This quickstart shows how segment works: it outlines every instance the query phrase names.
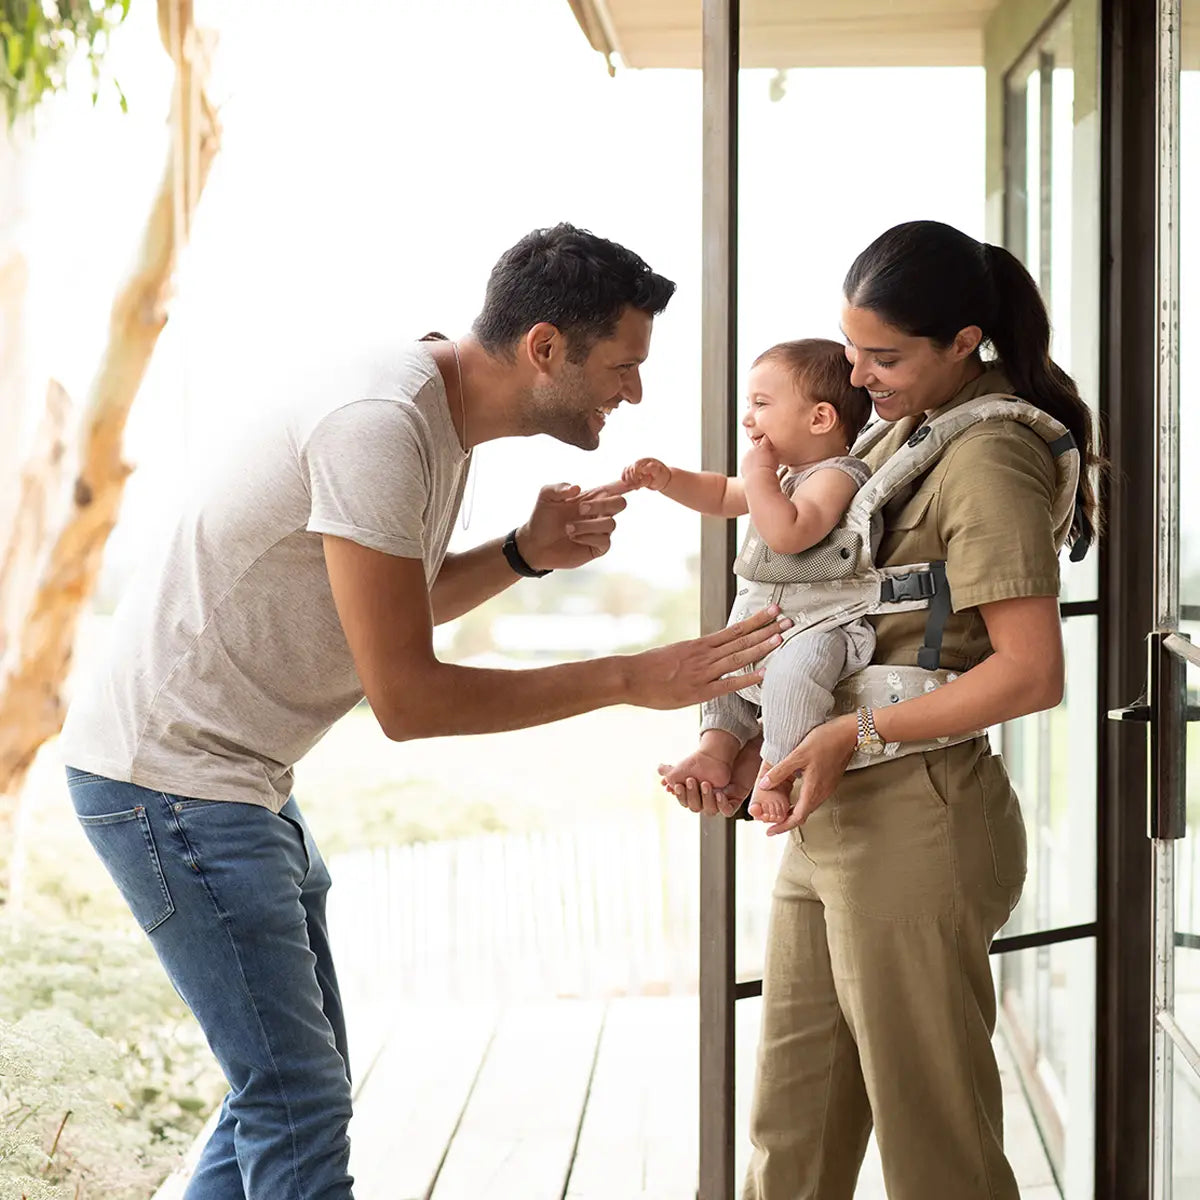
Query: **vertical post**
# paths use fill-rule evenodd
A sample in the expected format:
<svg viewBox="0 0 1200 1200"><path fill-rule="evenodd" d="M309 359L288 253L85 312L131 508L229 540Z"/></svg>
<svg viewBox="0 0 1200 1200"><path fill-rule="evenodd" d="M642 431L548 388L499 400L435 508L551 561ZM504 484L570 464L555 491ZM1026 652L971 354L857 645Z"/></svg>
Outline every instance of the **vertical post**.
<svg viewBox="0 0 1200 1200"><path fill-rule="evenodd" d="M1155 407L1157 435L1154 510L1156 519L1154 596L1155 630L1151 637L1150 699L1154 718L1151 728L1152 787L1150 833L1154 840L1154 1077L1151 1193L1155 1200L1171 1200L1173 1193L1173 1044L1157 1017L1174 1009L1175 849L1170 828L1159 828L1160 808L1169 808L1182 792L1182 700L1172 693L1184 690L1182 664L1160 646L1162 635L1177 630L1179 619L1179 392L1180 48L1180 0L1160 0L1157 15L1157 155L1156 352Z"/></svg>
<svg viewBox="0 0 1200 1200"><path fill-rule="evenodd" d="M737 163L739 0L703 0L702 464L706 470L735 474L736 419L735 390L737 330ZM734 822L719 817L701 818L699 1011L700 1015L699 1200L731 1200L734 1189L734 1045L735 897ZM733 600L732 568L735 530L730 521L705 516L701 536L701 621L704 632L722 627Z"/></svg>
<svg viewBox="0 0 1200 1200"><path fill-rule="evenodd" d="M1157 204L1155 181L1156 0L1101 0L1101 149L1102 263L1101 380L1102 411L1111 465L1103 491L1110 523L1100 543L1099 783L1100 809L1097 855L1097 1041L1095 1129L1095 1193L1097 1200L1147 1200L1150 1172L1153 941L1151 930L1153 867L1141 798L1146 795L1147 739L1139 727L1105 720L1104 711L1127 704L1145 687L1146 651L1135 631L1149 630L1154 624L1154 428L1147 416L1153 405L1156 353L1155 264L1144 248L1155 244Z"/></svg>
<svg viewBox="0 0 1200 1200"><path fill-rule="evenodd" d="M1028 267L1029 259L1027 206L1028 202L1028 106L1026 85L1014 87L1006 79L1004 87L1004 164L1005 170L1003 244Z"/></svg>
<svg viewBox="0 0 1200 1200"><path fill-rule="evenodd" d="M1044 48L1038 54L1039 98L1039 232L1040 238L1038 283L1047 309L1052 311L1053 215L1053 147L1054 124L1053 79L1055 67L1055 54Z"/></svg>
<svg viewBox="0 0 1200 1200"><path fill-rule="evenodd" d="M1055 54L1043 46L1038 53L1039 122L1038 161L1039 246L1037 253L1037 279L1047 311L1053 312L1052 300L1054 236L1053 174L1054 164L1054 84ZM1051 798L1051 713L1043 710L1035 718L1037 733L1038 782L1036 809L1039 879L1049 880L1052 869ZM1042 945L1035 950L1035 991L1034 1036L1039 1047L1052 1037L1052 1012L1051 947ZM1050 889L1044 886L1037 888L1036 901L1037 928L1048 928L1053 924Z"/></svg>

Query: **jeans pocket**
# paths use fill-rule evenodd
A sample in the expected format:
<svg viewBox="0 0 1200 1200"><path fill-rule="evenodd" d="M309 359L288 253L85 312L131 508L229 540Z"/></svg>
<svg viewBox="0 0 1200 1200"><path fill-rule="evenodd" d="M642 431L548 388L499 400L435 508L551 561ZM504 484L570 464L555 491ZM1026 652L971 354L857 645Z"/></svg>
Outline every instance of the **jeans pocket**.
<svg viewBox="0 0 1200 1200"><path fill-rule="evenodd" d="M79 815L79 820L86 835L107 869L144 932L149 933L173 914L174 909L145 808L139 806L129 811L89 816Z"/></svg>

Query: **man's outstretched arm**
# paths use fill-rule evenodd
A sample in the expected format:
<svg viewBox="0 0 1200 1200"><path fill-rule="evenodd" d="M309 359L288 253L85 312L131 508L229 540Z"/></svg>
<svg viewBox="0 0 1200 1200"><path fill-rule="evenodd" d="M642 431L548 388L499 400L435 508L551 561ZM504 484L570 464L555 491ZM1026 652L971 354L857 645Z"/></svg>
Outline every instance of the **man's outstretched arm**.
<svg viewBox="0 0 1200 1200"><path fill-rule="evenodd" d="M335 603L365 693L385 734L394 740L509 730L542 724L618 703L665 709L696 703L760 680L761 673L743 674L732 680L722 677L744 668L778 644L782 624L768 612L704 637L628 656L614 656L527 670L480 669L441 663L432 648L433 618L421 560L395 557L332 535L323 535L325 557Z"/></svg>

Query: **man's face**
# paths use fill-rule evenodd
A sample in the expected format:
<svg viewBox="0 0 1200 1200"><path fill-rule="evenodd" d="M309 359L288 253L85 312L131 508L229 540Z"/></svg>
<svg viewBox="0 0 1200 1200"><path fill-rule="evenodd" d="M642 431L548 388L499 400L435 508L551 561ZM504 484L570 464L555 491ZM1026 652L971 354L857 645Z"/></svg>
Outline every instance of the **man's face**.
<svg viewBox="0 0 1200 1200"><path fill-rule="evenodd" d="M583 363L573 363L563 358L556 373L533 386L533 406L538 430L568 444L587 450L596 449L608 415L623 401L637 405L641 399L640 365L648 356L653 318L638 309L627 307L619 319L613 335L595 342Z"/></svg>

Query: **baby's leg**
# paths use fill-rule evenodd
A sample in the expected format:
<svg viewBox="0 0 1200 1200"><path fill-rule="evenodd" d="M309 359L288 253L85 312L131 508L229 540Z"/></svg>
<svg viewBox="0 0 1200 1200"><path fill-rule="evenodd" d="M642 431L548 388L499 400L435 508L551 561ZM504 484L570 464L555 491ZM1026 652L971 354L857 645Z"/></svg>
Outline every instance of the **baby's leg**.
<svg viewBox="0 0 1200 1200"><path fill-rule="evenodd" d="M847 643L843 629L836 628L819 633L796 635L776 651L768 664L762 685L764 742L762 751L763 767L760 776L797 746L811 729L825 720L833 709L833 691L844 671L847 659ZM772 789L756 788L749 811L755 818L773 823L785 819L791 809L792 780L781 781Z"/></svg>
<svg viewBox="0 0 1200 1200"><path fill-rule="evenodd" d="M699 748L676 764L660 764L659 771L664 787L678 796L690 778L700 783L708 782L713 788L723 790L732 782L734 765L742 748L749 742L759 738L758 704L737 692L716 696L702 705L701 736ZM730 614L729 623L735 623L767 602L749 589L743 586ZM744 767L739 778L746 774Z"/></svg>

